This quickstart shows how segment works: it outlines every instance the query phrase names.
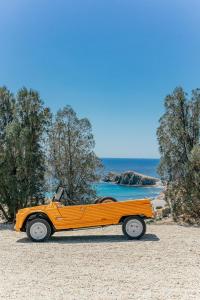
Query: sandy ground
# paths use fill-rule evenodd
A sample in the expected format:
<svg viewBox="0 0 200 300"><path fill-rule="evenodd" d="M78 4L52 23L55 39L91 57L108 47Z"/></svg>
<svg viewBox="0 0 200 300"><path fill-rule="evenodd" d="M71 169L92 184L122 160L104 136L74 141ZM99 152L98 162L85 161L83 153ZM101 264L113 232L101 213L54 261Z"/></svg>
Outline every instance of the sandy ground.
<svg viewBox="0 0 200 300"><path fill-rule="evenodd" d="M55 234L48 243L31 243L23 233L19 233L6 229L0 229L0 299L55 299L135 299L170 300L177 299L186 300L191 299L200 300L200 228L186 227L175 225L160 225L148 225L147 235L141 241L127 241L122 235L120 226L116 226L104 228Z"/></svg>

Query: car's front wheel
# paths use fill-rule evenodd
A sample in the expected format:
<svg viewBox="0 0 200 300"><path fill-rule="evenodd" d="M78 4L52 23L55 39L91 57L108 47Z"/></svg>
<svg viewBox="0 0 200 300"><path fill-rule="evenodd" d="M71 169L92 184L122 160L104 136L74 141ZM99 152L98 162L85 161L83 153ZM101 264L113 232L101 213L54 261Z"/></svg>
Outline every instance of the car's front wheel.
<svg viewBox="0 0 200 300"><path fill-rule="evenodd" d="M40 218L36 218L32 220L27 222L26 231L28 238L35 242L41 242L46 241L51 235L51 231L52 233L51 227L48 221L44 219Z"/></svg>
<svg viewBox="0 0 200 300"><path fill-rule="evenodd" d="M137 216L129 217L127 217L124 221L122 226L122 230L125 236L129 238L130 239L139 239L145 234L146 230L146 224L144 220L141 217Z"/></svg>

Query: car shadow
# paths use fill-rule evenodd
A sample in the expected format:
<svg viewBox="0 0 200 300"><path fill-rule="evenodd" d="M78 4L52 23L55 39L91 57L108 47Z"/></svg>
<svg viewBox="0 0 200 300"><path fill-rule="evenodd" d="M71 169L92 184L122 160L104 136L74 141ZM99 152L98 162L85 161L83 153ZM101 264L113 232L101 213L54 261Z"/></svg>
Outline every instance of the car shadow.
<svg viewBox="0 0 200 300"><path fill-rule="evenodd" d="M127 239L124 235L93 235L73 236L53 236L45 243L52 243L71 244L92 243L102 243L131 242L155 242L161 240L154 234L145 234L141 239L137 240L131 240ZM23 238L16 241L19 243L33 243L27 238Z"/></svg>

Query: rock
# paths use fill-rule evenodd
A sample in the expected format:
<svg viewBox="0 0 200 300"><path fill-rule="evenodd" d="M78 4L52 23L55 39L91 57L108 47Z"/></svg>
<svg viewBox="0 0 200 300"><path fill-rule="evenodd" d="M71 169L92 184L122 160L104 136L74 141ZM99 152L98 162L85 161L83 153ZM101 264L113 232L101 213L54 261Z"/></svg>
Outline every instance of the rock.
<svg viewBox="0 0 200 300"><path fill-rule="evenodd" d="M171 213L171 212L170 208L166 206L166 207L162 209L162 213L163 217L169 217Z"/></svg>
<svg viewBox="0 0 200 300"><path fill-rule="evenodd" d="M165 195L163 191L161 191L159 195L155 198L152 201L152 203L154 207L154 209L165 209L163 208L168 207L168 205L165 199Z"/></svg>
<svg viewBox="0 0 200 300"><path fill-rule="evenodd" d="M113 182L119 184L139 186L145 186L154 185L158 183L160 179L152 177L132 171L128 171L120 174L112 172L108 173L103 179L104 182Z"/></svg>
<svg viewBox="0 0 200 300"><path fill-rule="evenodd" d="M171 213L171 212L170 208L166 206L167 207L162 208L164 207L159 207L159 206L155 208L156 218L156 220L161 220L161 219L170 217Z"/></svg>
<svg viewBox="0 0 200 300"><path fill-rule="evenodd" d="M116 182L118 179L118 174L117 174L113 172L109 172L103 179L104 182Z"/></svg>

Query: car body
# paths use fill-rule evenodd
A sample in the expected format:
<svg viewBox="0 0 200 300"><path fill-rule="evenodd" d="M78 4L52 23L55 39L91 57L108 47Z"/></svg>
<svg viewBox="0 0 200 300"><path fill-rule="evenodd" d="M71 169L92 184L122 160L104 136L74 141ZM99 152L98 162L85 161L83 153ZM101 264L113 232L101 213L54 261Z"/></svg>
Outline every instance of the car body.
<svg viewBox="0 0 200 300"><path fill-rule="evenodd" d="M53 200L49 203L51 204L25 208L18 211L16 218L15 231L26 231L29 238L35 241L45 240L50 237L53 233L58 231L78 229L83 228L104 226L122 224L129 218L136 218L144 224L142 226L146 229L144 219L153 218L154 216L154 212L152 207L151 200L147 199L137 200L131 200L120 202L110 202L91 204L65 206L61 202ZM45 231L47 236L43 237L42 235L35 238L32 235L30 224L34 224L35 232L44 230L44 226L50 227ZM37 227L35 223L39 224L40 220L44 220L43 225ZM142 231L136 238L141 237L144 233L141 235Z"/></svg>

